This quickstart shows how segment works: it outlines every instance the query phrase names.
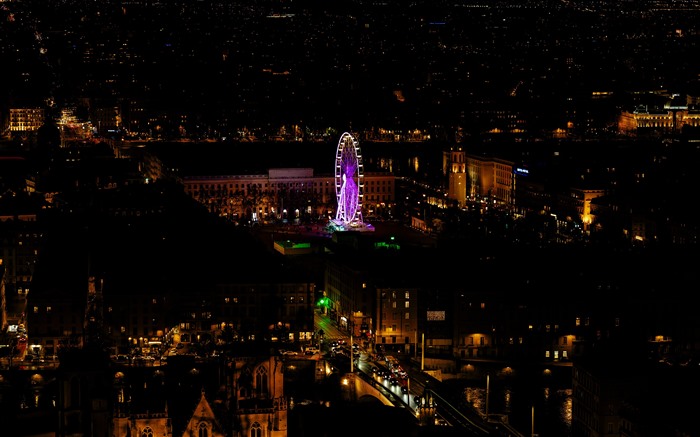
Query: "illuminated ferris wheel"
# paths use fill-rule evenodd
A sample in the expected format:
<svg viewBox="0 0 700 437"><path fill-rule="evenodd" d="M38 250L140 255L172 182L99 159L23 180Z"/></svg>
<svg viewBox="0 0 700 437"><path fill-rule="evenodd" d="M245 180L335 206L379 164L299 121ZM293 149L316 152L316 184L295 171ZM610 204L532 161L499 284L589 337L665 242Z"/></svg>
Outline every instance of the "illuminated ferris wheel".
<svg viewBox="0 0 700 437"><path fill-rule="evenodd" d="M336 222L343 225L350 224L362 224L363 170L362 158L358 143L351 134L344 132L338 143L336 155L335 172L335 179L337 202Z"/></svg>

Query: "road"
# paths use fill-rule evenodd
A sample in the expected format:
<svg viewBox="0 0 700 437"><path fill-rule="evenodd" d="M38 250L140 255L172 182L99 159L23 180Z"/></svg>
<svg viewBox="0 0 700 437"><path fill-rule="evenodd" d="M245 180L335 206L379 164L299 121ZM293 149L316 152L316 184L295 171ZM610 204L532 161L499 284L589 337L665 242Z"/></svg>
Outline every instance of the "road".
<svg viewBox="0 0 700 437"><path fill-rule="evenodd" d="M466 410L460 406L453 406L448 400L441 396L440 382L424 372L410 360L406 359L398 363L407 374L407 378L398 384L392 384L389 379L372 371L373 367L390 372L391 366L386 359L360 347L360 357L354 361L352 369L348 360L346 361L348 369L342 369L360 374L363 379L382 391L397 406L406 407L418 413L421 408L429 410L431 415L435 418L437 423L458 427L465 430L465 435L476 436L499 436L503 435L516 436L520 434L506 425L500 424L486 423L483 417L474 410ZM324 338L322 352L329 355L330 349L328 345L333 341L344 340L350 344L349 333L341 329L326 316L317 311L315 315L316 330L323 330ZM402 393L403 384L408 388L408 393Z"/></svg>

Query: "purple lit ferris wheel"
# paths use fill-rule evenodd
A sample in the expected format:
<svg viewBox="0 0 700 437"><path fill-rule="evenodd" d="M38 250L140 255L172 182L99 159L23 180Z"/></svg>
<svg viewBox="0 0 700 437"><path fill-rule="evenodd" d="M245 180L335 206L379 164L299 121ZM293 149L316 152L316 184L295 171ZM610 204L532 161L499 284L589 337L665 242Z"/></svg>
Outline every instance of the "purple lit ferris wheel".
<svg viewBox="0 0 700 437"><path fill-rule="evenodd" d="M361 153L358 143L351 134L344 132L338 143L336 155L335 172L335 179L337 202L337 209L335 221L338 224L345 225L362 224L362 218L363 176L363 167Z"/></svg>

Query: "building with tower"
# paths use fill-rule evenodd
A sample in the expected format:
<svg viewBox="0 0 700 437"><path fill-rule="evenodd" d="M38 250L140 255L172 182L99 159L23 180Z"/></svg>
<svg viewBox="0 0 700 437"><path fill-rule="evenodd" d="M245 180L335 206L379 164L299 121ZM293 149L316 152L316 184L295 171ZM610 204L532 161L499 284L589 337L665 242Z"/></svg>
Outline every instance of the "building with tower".
<svg viewBox="0 0 700 437"><path fill-rule="evenodd" d="M448 191L447 192L448 198L457 201L458 205L462 206L466 203L469 184L467 171L466 154L461 146L456 146L443 153L443 173L447 174Z"/></svg>
<svg viewBox="0 0 700 437"><path fill-rule="evenodd" d="M514 200L514 163L506 159L477 153L467 153L462 146L455 146L443 153L443 172L447 177L447 197L458 202L458 205L463 206L468 199L482 199L501 204L512 204Z"/></svg>

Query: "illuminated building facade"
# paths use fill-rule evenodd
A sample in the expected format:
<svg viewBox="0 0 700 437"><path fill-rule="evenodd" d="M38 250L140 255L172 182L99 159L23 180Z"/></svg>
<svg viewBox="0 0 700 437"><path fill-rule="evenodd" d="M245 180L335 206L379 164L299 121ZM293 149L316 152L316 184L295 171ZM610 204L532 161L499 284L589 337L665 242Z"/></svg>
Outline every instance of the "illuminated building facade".
<svg viewBox="0 0 700 437"><path fill-rule="evenodd" d="M465 160L469 181L468 197L473 198L478 198L487 199L496 203L505 204L512 204L513 200L513 192L514 182L513 169L514 163L504 159L493 157L488 157L477 155L467 154Z"/></svg>
<svg viewBox="0 0 700 437"><path fill-rule="evenodd" d="M697 105L696 98L673 95L668 100L663 106L659 105L641 105L637 107L632 111L623 111L620 115L618 122L618 128L621 133L632 134L650 132L667 133L671 133L679 131L685 127L696 128L700 127L700 109Z"/></svg>
<svg viewBox="0 0 700 437"><path fill-rule="evenodd" d="M376 292L377 297L376 312L376 332L375 341L376 346L383 346L386 351L394 351L409 354L415 353L417 345L420 341L418 330L418 288L378 288Z"/></svg>
<svg viewBox="0 0 700 437"><path fill-rule="evenodd" d="M304 217L318 218L331 216L337 205L335 181L334 176L315 175L312 168L271 168L266 175L187 176L182 179L185 192L200 203L206 206L209 211L232 220L245 220L265 222L279 219L292 221ZM395 202L395 177L388 173L369 173L364 176L365 190L363 208L363 214L369 216L392 209Z"/></svg>
<svg viewBox="0 0 700 437"><path fill-rule="evenodd" d="M443 158L443 172L447 173L448 181L448 190L447 194L449 198L457 201L458 205L462 206L466 203L468 186L469 184L467 170L467 164L466 153L462 147L456 147L444 153Z"/></svg>
<svg viewBox="0 0 700 437"><path fill-rule="evenodd" d="M253 436L287 437L287 399L284 394L284 385L283 364L278 356L267 356L265 357L242 357L234 361L232 371L226 385L231 388L231 407L233 418L233 435L238 437Z"/></svg>
<svg viewBox="0 0 700 437"><path fill-rule="evenodd" d="M41 108L10 108L9 113L9 128L10 132L30 132L38 130L45 122L45 111Z"/></svg>

